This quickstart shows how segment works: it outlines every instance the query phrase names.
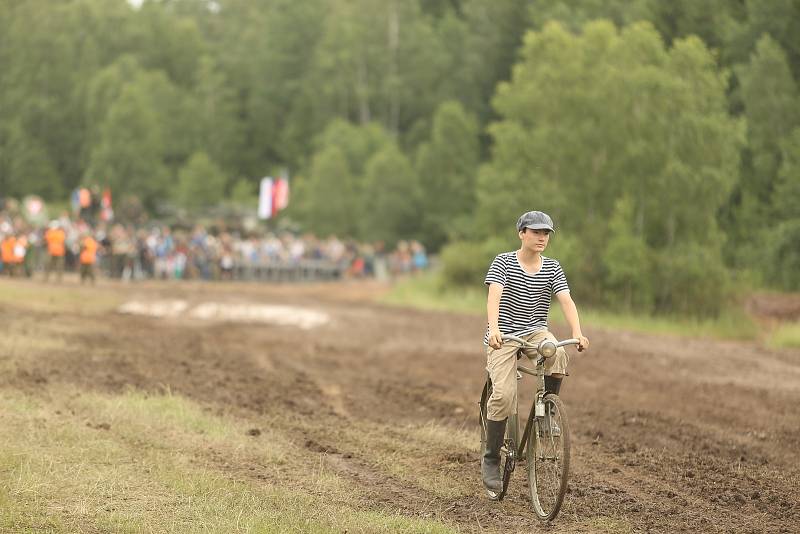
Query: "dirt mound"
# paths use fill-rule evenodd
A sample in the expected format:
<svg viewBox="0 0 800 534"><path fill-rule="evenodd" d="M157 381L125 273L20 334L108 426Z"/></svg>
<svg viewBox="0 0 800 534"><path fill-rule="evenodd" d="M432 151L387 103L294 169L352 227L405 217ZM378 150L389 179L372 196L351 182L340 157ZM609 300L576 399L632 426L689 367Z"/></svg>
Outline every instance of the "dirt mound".
<svg viewBox="0 0 800 534"><path fill-rule="evenodd" d="M757 293L751 296L746 303L746 310L757 317L770 320L791 321L796 321L800 320L800 294Z"/></svg>

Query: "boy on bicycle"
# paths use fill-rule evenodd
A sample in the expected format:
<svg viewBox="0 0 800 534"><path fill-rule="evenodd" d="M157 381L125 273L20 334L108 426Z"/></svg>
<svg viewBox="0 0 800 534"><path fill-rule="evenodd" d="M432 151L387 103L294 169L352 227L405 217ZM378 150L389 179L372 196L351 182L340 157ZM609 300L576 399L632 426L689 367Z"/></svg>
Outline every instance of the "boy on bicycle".
<svg viewBox="0 0 800 534"><path fill-rule="evenodd" d="M517 346L503 346L502 335L512 334L536 345L544 339L556 339L548 329L548 318L552 294L557 297L573 337L579 340L578 351L588 349L589 341L582 333L576 306L571 297L566 277L558 261L542 255L554 230L551 217L541 211L529 211L520 216L517 222L517 230L521 245L519 250L498 254L490 266L484 282L488 287L487 307L488 323L484 341L487 346L487 370L492 383L492 392L487 404L487 442L481 465L483 482L487 489L496 492L503 490L500 468L500 450L503 443L507 418L512 412L517 392ZM545 361L545 391L558 394L569 358L562 346L554 356ZM525 353L530 357L538 357L534 354Z"/></svg>

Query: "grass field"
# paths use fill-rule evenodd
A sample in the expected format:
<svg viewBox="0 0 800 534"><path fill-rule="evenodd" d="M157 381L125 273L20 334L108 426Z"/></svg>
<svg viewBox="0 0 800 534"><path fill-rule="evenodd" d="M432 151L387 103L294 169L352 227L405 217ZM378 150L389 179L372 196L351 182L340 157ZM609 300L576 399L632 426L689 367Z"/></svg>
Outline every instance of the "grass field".
<svg viewBox="0 0 800 534"><path fill-rule="evenodd" d="M0 529L4 532L266 532L452 532L447 525L393 514L361 511L354 503L364 498L357 487L325 469L319 453L312 458L293 454L291 441L280 432L286 421L247 421L228 415L215 415L190 400L173 394L147 395L135 391L121 395L103 395L70 390L50 391L49 400L4 392L0 449L0 471L5 482L0 490ZM228 464L249 465L264 476L258 484L249 476L234 476L224 467ZM378 432L385 446L407 447L405 440ZM424 434L433 445L445 438L426 428L413 428L408 431ZM414 478L414 466L399 466L387 461L392 470L401 470L403 476ZM376 447L369 436L358 436L362 447Z"/></svg>

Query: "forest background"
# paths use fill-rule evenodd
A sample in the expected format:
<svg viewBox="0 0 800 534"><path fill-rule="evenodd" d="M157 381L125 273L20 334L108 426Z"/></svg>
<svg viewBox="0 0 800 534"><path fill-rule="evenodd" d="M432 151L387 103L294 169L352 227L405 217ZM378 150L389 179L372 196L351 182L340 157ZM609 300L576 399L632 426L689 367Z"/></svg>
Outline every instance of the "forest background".
<svg viewBox="0 0 800 534"><path fill-rule="evenodd" d="M558 224L550 253L560 259L581 302L649 313L715 317L747 287L800 290L800 0L407 0L147 0L135 7L125 0L5 0L0 3L0 196L38 195L59 203L78 185L110 187L119 206L137 204L156 217L171 206L199 214L221 201L255 205L258 179L287 167L291 172L292 201L280 216L315 234L388 242L415 237L441 256L448 286L479 285L493 255L518 245L514 224L519 214L532 208L549 212Z"/></svg>

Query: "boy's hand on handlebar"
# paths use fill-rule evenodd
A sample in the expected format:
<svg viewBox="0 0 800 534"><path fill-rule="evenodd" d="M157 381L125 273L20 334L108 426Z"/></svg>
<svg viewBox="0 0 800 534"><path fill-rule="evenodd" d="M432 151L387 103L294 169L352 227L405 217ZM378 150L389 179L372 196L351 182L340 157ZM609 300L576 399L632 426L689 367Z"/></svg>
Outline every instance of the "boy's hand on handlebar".
<svg viewBox="0 0 800 534"><path fill-rule="evenodd" d="M488 341L489 346L494 349L500 349L503 343L502 340L502 335L499 328L491 328L489 332L489 336Z"/></svg>
<svg viewBox="0 0 800 534"><path fill-rule="evenodd" d="M582 335L577 335L579 336L573 336L579 340L579 345L578 343L577 349L579 352L583 352L583 351L588 349L589 347L589 342L588 338Z"/></svg>

